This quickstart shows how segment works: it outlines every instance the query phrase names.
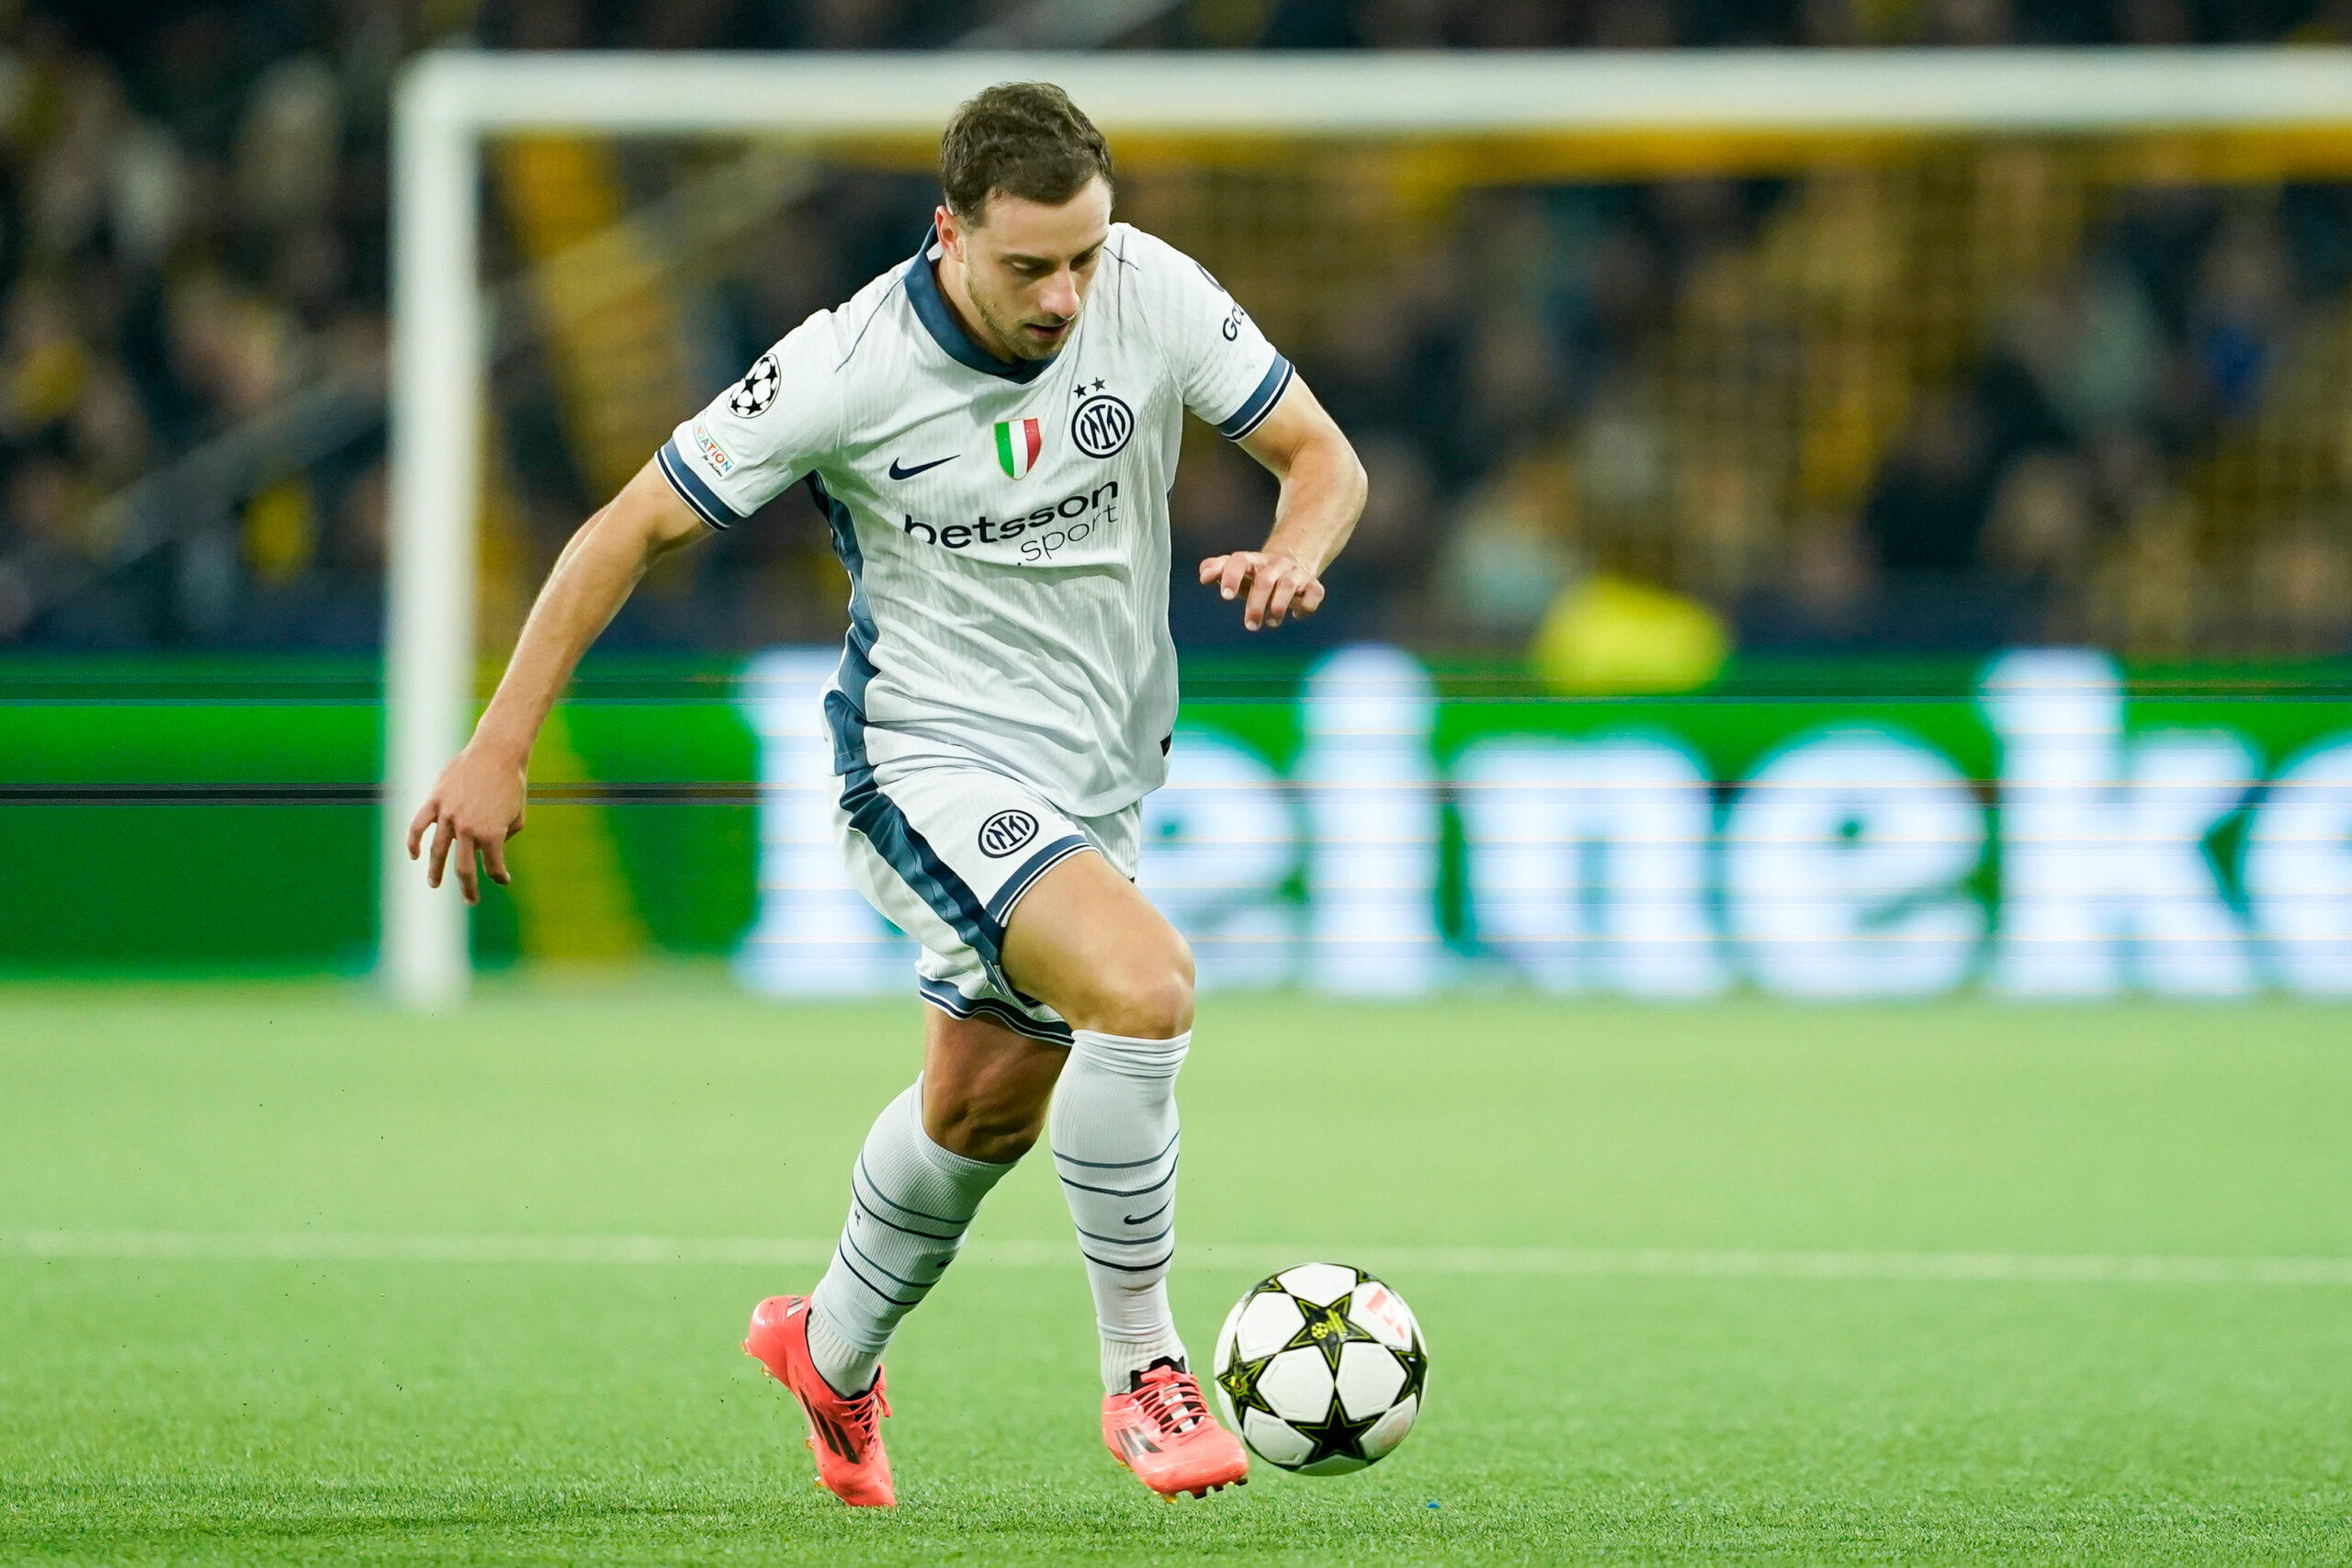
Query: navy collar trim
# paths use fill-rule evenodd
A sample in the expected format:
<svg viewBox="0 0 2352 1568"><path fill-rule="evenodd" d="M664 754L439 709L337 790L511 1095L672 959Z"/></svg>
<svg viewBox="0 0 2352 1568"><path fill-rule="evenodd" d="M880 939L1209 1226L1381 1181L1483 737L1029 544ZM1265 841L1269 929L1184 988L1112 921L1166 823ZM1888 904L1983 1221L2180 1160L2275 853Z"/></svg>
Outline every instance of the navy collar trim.
<svg viewBox="0 0 2352 1568"><path fill-rule="evenodd" d="M1022 385L1035 379L1054 361L1050 359L1003 362L977 344L961 326L940 289L930 254L939 241L935 224L906 270L905 286L917 317L944 351L966 367Z"/></svg>

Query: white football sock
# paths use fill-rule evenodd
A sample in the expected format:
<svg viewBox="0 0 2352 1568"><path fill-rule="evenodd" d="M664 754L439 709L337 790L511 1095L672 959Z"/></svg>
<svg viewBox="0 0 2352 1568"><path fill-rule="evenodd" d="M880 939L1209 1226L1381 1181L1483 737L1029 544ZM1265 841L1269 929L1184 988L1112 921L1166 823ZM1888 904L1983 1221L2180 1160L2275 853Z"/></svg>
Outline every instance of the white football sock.
<svg viewBox="0 0 2352 1568"><path fill-rule="evenodd" d="M956 1256L979 1203L1012 1165L980 1162L956 1155L931 1140L922 1124L922 1083L921 1078L888 1105L873 1124L853 1168L852 1204L834 1257L810 1298L808 1337L812 1359L829 1385L846 1395L870 1387L884 1349L901 1318L922 1302Z"/></svg>
<svg viewBox="0 0 2352 1568"><path fill-rule="evenodd" d="M1170 1040L1143 1040L1080 1030L1055 1092L1048 1119L1051 1147L1086 1261L1102 1340L1102 1371L1106 1392L1126 1393L1131 1376L1163 1356L1182 1360L1185 1353L1170 1309L1165 1280L1173 1249L1179 1125L1173 1086L1192 1039L1189 1032Z"/></svg>

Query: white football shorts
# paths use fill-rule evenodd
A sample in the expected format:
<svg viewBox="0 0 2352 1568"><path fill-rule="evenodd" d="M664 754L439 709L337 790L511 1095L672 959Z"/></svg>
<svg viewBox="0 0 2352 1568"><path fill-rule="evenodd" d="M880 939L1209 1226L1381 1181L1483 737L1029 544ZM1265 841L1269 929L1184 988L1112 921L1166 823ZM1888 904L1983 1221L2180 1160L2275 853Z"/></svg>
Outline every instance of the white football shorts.
<svg viewBox="0 0 2352 1568"><path fill-rule="evenodd" d="M1001 971L1001 950L1005 926L1016 904L1047 869L1074 853L1095 849L1123 875L1134 879L1140 850L1140 803L1099 818L1070 816L1046 803L1029 787L984 765L933 760L878 769L861 768L847 775L834 811L835 832L853 882L877 911L921 944L916 987L925 1001L959 1019L980 1015L1030 1037L1069 1044L1071 1030L1049 1007L1015 990Z"/></svg>

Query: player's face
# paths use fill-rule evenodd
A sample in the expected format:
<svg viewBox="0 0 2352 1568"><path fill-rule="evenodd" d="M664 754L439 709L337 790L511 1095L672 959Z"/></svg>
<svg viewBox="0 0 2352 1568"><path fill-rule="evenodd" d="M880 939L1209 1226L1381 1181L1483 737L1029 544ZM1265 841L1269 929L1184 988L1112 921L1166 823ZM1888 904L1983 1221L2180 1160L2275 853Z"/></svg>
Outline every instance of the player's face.
<svg viewBox="0 0 2352 1568"><path fill-rule="evenodd" d="M961 262L971 307L1001 356L1019 360L1048 358L1058 351L1074 327L1100 263L1111 217L1111 192L1098 176L1067 202L1053 207L1001 193L991 194L978 224L963 223L943 207L937 215L943 246Z"/></svg>

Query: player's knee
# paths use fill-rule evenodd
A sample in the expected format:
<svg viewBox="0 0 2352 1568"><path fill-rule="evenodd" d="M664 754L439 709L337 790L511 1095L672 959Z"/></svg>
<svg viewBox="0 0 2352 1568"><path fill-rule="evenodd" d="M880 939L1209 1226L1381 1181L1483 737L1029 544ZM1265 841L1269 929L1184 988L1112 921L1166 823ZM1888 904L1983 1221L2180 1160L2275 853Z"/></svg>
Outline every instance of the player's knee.
<svg viewBox="0 0 2352 1568"><path fill-rule="evenodd" d="M1136 957L1123 966L1104 990L1099 1010L1102 1021L1084 1025L1102 1032L1138 1039L1169 1039L1191 1030L1193 1016L1194 972L1191 952L1179 937L1163 949Z"/></svg>

